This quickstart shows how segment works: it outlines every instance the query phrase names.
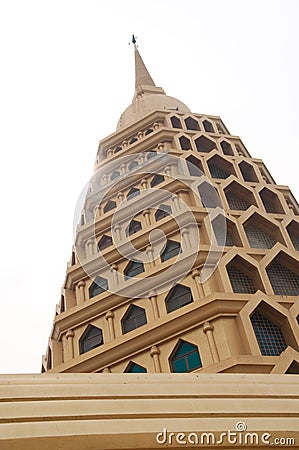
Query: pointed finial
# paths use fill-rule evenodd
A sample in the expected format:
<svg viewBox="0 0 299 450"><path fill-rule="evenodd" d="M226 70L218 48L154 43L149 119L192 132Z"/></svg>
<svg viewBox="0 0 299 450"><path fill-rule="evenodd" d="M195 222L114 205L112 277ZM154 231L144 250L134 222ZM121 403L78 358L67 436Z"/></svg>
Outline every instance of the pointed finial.
<svg viewBox="0 0 299 450"><path fill-rule="evenodd" d="M132 43L135 45L137 41L137 37L134 36L134 33L132 36Z"/></svg>

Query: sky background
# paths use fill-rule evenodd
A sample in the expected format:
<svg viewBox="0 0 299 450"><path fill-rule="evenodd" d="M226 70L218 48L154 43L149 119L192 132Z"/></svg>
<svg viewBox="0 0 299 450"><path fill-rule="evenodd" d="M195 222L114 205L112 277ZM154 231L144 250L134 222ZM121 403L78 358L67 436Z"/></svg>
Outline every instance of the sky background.
<svg viewBox="0 0 299 450"><path fill-rule="evenodd" d="M70 257L73 237L73 214L79 194L91 175L99 140L114 132L121 112L131 103L134 90L133 46L129 44L133 32L138 38L139 50L157 86L162 86L168 94L182 100L193 112L220 115L231 133L240 136L252 156L263 160L278 184L289 185L295 197L299 199L298 153L298 116L299 90L298 86L299 2L295 0L161 0L144 1L116 0L50 0L1 0L0 5L0 84L1 218L0 299L1 303L0 328L0 373L31 373L40 371L42 355L45 351L65 275L67 261Z"/></svg>

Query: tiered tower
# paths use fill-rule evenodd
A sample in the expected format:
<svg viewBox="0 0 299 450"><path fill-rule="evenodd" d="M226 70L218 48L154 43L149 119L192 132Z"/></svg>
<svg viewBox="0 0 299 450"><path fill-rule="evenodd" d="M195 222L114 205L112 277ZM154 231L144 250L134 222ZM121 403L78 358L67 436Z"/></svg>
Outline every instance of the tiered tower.
<svg viewBox="0 0 299 450"><path fill-rule="evenodd" d="M85 193L75 243L43 364L43 371L62 372L192 372L279 373L299 373L299 333L298 322L299 269L298 262L299 240L299 207L288 187L276 184L261 160L252 158L239 137L231 135L219 117L192 113L184 103L165 94L162 88L156 87L135 46L136 87L132 104L122 114L115 132L100 142L95 165L95 173Z"/></svg>

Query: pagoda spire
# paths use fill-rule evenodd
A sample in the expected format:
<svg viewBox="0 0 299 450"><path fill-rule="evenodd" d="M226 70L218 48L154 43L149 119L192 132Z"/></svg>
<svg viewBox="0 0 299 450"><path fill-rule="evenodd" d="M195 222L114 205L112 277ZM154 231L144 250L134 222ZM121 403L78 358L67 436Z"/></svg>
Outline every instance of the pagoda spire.
<svg viewBox="0 0 299 450"><path fill-rule="evenodd" d="M136 38L133 34L132 38L132 42L134 45L135 67L135 91L134 100L137 98L147 94L155 94L153 93L165 94L162 88L156 86L139 52L136 42Z"/></svg>

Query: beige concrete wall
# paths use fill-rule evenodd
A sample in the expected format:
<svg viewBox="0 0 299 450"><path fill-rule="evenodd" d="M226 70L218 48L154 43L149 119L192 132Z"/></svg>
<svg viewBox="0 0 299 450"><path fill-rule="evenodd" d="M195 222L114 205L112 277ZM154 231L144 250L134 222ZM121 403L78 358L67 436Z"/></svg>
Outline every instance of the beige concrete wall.
<svg viewBox="0 0 299 450"><path fill-rule="evenodd" d="M275 445L275 449L290 448L299 449L299 377L295 375L179 374L44 374L40 375L0 375L0 450L73 450L181 448L252 448L265 448L263 441L274 447L274 440L278 438L283 445ZM243 444L247 438L249 446L232 444L236 438ZM295 439L294 445L286 446L286 439ZM236 431L236 423L240 429L247 427L246 431ZM210 444L207 443L208 436L202 433L209 433ZM199 444L194 444L197 435ZM218 444L212 446L214 438ZM230 430L229 442L227 435Z"/></svg>

